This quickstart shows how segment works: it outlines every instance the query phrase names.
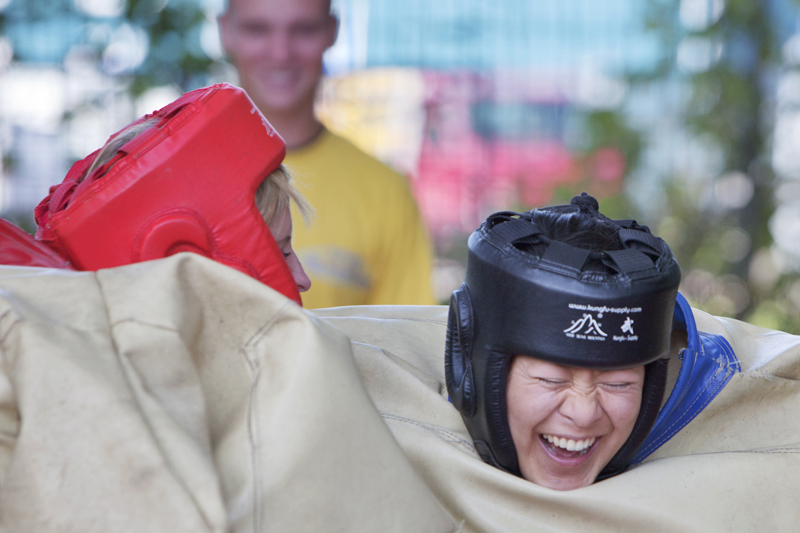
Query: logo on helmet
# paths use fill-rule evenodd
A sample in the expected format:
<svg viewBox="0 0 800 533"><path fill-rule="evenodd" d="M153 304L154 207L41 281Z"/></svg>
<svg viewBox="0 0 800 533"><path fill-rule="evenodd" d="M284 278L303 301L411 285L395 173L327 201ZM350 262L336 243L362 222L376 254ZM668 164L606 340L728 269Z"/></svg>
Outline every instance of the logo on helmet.
<svg viewBox="0 0 800 533"><path fill-rule="evenodd" d="M641 307L613 307L571 303L567 307L576 310L583 311L581 318L571 321L571 325L563 331L567 337L576 339L602 341L608 340L609 336L604 330L602 320L606 313L614 315L626 315L625 319L620 326L621 335L611 335L611 340L619 342L628 341L636 341L640 338L634 334L633 324L636 322L631 318L630 314L643 312ZM612 329L619 323L612 319Z"/></svg>
<svg viewBox="0 0 800 533"><path fill-rule="evenodd" d="M633 325L635 321L628 316L626 318L620 328L623 335L613 335L612 340L620 342L631 341L637 341L639 338L634 333Z"/></svg>
<svg viewBox="0 0 800 533"><path fill-rule="evenodd" d="M584 313L581 319L573 321L571 326L563 331L567 337L573 338L604 341L607 334L601 329L602 324L597 322L591 313Z"/></svg>
<svg viewBox="0 0 800 533"><path fill-rule="evenodd" d="M630 333L632 336L634 332L632 324L635 322L628 316L625 321L621 327L622 332L625 333Z"/></svg>

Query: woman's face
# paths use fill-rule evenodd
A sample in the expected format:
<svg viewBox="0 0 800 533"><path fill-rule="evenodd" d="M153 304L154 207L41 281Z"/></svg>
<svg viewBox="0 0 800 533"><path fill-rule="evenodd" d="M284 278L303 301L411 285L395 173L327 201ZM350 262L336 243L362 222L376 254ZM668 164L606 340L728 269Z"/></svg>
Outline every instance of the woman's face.
<svg viewBox="0 0 800 533"><path fill-rule="evenodd" d="M300 293L310 289L311 283L292 247L292 232L293 230L290 209L286 207L276 213L268 225L273 236L287 263Z"/></svg>
<svg viewBox="0 0 800 533"><path fill-rule="evenodd" d="M511 365L507 385L507 402L508 420L521 471L524 478L542 486L557 490L569 490L591 485L597 476L630 436L640 409L644 376L644 366L623 370L603 371L558 365L526 356L516 356Z"/></svg>

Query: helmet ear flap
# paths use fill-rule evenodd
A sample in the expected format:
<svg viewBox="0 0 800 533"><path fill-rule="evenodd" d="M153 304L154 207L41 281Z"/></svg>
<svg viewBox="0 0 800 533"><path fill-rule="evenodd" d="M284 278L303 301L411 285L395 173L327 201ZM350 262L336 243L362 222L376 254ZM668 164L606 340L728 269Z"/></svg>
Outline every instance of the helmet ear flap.
<svg viewBox="0 0 800 533"><path fill-rule="evenodd" d="M451 402L461 412L462 416L469 417L473 416L475 411L474 382L472 367L473 330L472 306L466 283L451 295L447 329L445 355L445 373L446 383Z"/></svg>
<svg viewBox="0 0 800 533"><path fill-rule="evenodd" d="M190 251L210 258L213 257L213 241L210 230L204 219L195 210L179 208L163 212L147 221L138 232L134 244L132 258L134 262L145 261L163 258L182 251Z"/></svg>

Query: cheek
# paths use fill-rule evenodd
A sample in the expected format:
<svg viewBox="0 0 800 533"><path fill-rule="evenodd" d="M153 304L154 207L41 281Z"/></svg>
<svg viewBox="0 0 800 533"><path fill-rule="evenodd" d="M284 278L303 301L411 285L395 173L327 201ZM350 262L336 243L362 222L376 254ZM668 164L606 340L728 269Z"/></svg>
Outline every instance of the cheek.
<svg viewBox="0 0 800 533"><path fill-rule="evenodd" d="M302 268L298 258L293 252L292 254L285 259L292 273L296 274L302 271Z"/></svg>
<svg viewBox="0 0 800 533"><path fill-rule="evenodd" d="M637 394L632 394L621 397L613 397L606 400L604 408L614 423L615 427L628 429L633 427L641 407L641 391Z"/></svg>
<svg viewBox="0 0 800 533"><path fill-rule="evenodd" d="M236 59L240 61L250 61L259 55L263 49L263 46L258 39L248 38L241 38L235 51Z"/></svg>
<svg viewBox="0 0 800 533"><path fill-rule="evenodd" d="M509 426L512 432L512 436L521 437L532 433L533 429L548 417L557 408L557 399L550 394L532 390L512 390L507 394L507 413Z"/></svg>
<svg viewBox="0 0 800 533"><path fill-rule="evenodd" d="M321 57L327 48L326 43L322 38L314 38L312 39L299 39L294 43L293 50L297 58L306 66L322 66L322 59Z"/></svg>
<svg viewBox="0 0 800 533"><path fill-rule="evenodd" d="M512 435L512 439L516 441L524 431L525 427L529 425L528 419L530 416L530 410L525 401L525 396L511 375L507 383L506 400L506 408L508 425ZM520 444L515 442L516 445Z"/></svg>

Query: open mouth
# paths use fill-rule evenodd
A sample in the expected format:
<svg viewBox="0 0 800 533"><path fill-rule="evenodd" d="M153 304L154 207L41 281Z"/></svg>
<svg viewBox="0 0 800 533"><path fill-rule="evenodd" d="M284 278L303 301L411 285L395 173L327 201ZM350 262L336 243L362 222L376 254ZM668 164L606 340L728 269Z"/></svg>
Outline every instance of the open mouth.
<svg viewBox="0 0 800 533"><path fill-rule="evenodd" d="M586 455L593 449L598 438L596 437L589 437L585 439L575 440L548 434L541 434L540 438L546 450L553 456L560 459L576 459Z"/></svg>

